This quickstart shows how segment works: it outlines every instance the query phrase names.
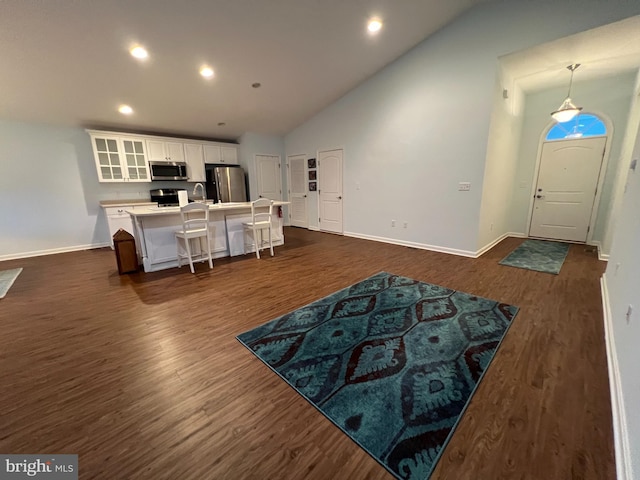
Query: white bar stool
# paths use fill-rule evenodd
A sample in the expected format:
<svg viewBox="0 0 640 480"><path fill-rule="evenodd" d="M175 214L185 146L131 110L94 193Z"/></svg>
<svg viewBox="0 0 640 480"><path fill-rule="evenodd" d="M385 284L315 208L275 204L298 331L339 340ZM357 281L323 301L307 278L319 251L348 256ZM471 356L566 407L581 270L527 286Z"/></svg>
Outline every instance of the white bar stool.
<svg viewBox="0 0 640 480"><path fill-rule="evenodd" d="M263 234L264 230L268 228L268 243L271 256L274 256L272 230L272 218L274 201L267 198L261 198L252 202L251 203L251 211L252 221L250 222L243 223L245 230L251 232L255 248L257 258L260 259L260 250L265 247L265 242ZM257 213L256 209L265 207L269 207L267 212L258 211ZM258 244L258 236L260 240Z"/></svg>
<svg viewBox="0 0 640 480"><path fill-rule="evenodd" d="M204 261L208 259L209 267L213 269L213 263L210 248L209 217L209 206L203 203L195 202L181 207L180 211L183 229L175 232L178 263L178 267L182 267L182 259L187 257L189 262L191 273L195 273L193 265L194 257L191 244L191 239L198 239L199 252L196 261ZM203 237L207 241L203 250L202 241ZM184 242L184 252L181 252L181 243Z"/></svg>

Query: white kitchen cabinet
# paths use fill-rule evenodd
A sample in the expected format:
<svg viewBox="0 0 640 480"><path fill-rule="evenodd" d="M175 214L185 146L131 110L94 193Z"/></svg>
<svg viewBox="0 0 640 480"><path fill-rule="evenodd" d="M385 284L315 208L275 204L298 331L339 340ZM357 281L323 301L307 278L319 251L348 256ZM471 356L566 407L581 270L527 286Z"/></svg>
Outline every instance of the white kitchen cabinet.
<svg viewBox="0 0 640 480"><path fill-rule="evenodd" d="M238 164L237 147L233 146L221 146L221 162L231 164Z"/></svg>
<svg viewBox="0 0 640 480"><path fill-rule="evenodd" d="M183 162L185 161L184 144L181 142L167 141L160 139L147 139L147 143L148 157L149 161Z"/></svg>
<svg viewBox="0 0 640 480"><path fill-rule="evenodd" d="M212 145L204 144L204 151L205 163L210 164L217 164L221 163L230 164L238 164L237 146L232 146Z"/></svg>
<svg viewBox="0 0 640 480"><path fill-rule="evenodd" d="M147 208L151 205L158 205L155 203L143 203L134 205L130 204L127 205L123 204L102 207L104 208L107 219L111 244L111 248L113 249L113 235L120 229L122 229L134 236L133 222L130 215L126 210L133 210Z"/></svg>
<svg viewBox="0 0 640 480"><path fill-rule="evenodd" d="M187 162L187 173L190 182L206 182L205 164L223 164L238 165L238 145L219 142L204 141L130 133L95 130L85 130L90 134L98 176L100 182L150 182L151 178L149 166L149 162Z"/></svg>
<svg viewBox="0 0 640 480"><path fill-rule="evenodd" d="M194 182L206 182L205 164L203 148L203 144L191 143L185 143L184 146L185 160L187 164L187 176L189 177L189 181Z"/></svg>
<svg viewBox="0 0 640 480"><path fill-rule="evenodd" d="M100 182L151 182L150 174L146 155L144 139L128 136L108 135L101 132L89 132L91 137L92 145L98 176Z"/></svg>
<svg viewBox="0 0 640 480"><path fill-rule="evenodd" d="M225 218L229 252L229 256L234 256L255 253L256 248L252 234L244 226L244 224L252 221L251 211L238 214L227 214ZM284 243L283 226L283 219L277 216L277 209L272 217L272 238L274 246ZM268 230L264 229L263 235L268 238Z"/></svg>

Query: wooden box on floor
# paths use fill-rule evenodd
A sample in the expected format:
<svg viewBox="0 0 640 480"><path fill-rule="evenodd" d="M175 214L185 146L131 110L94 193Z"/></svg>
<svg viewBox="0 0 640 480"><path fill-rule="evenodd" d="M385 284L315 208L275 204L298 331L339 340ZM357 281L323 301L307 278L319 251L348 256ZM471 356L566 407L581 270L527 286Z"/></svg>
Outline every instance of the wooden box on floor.
<svg viewBox="0 0 640 480"><path fill-rule="evenodd" d="M136 251L135 240L133 236L123 229L119 229L113 236L113 242L116 255L118 271L120 275L138 271L138 263Z"/></svg>

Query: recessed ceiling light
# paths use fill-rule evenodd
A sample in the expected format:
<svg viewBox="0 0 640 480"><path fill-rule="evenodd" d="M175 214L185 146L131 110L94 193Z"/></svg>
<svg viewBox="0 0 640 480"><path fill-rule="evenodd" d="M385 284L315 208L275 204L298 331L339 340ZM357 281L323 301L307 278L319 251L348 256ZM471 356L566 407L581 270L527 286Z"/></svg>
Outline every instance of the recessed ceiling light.
<svg viewBox="0 0 640 480"><path fill-rule="evenodd" d="M257 82L253 83L251 86L254 88L259 88L261 87L261 83Z"/></svg>
<svg viewBox="0 0 640 480"><path fill-rule="evenodd" d="M367 28L370 34L375 34L379 32L381 30L382 26L382 22L378 19L371 19L368 23Z"/></svg>
<svg viewBox="0 0 640 480"><path fill-rule="evenodd" d="M208 66L205 65L201 67L199 72L201 76L202 76L206 78L210 78L214 76L214 72L212 68Z"/></svg>
<svg viewBox="0 0 640 480"><path fill-rule="evenodd" d="M123 104L118 107L118 111L122 114L127 115L131 115L133 112L133 108L128 105Z"/></svg>
<svg viewBox="0 0 640 480"><path fill-rule="evenodd" d="M145 59L148 57L148 53L146 49L144 47L137 45L138 46L133 46L130 50L130 54L134 57L138 59Z"/></svg>

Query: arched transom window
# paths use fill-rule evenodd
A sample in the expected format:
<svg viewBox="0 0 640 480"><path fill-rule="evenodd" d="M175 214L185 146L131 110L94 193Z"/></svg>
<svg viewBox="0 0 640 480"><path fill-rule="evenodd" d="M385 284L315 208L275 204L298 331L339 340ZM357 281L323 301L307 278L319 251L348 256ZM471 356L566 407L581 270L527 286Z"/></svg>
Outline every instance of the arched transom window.
<svg viewBox="0 0 640 480"><path fill-rule="evenodd" d="M546 141L560 140L565 139L572 139L606 135L606 127L603 121L595 115L591 114L580 114L567 122L561 123L556 123L549 131L546 137Z"/></svg>

